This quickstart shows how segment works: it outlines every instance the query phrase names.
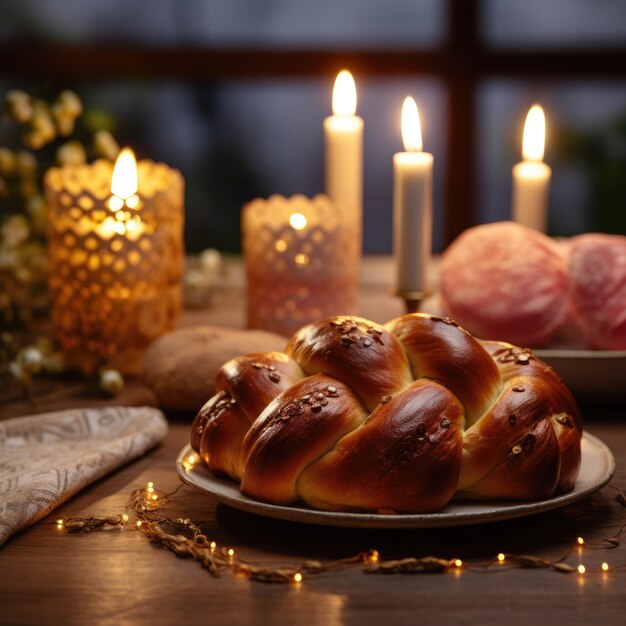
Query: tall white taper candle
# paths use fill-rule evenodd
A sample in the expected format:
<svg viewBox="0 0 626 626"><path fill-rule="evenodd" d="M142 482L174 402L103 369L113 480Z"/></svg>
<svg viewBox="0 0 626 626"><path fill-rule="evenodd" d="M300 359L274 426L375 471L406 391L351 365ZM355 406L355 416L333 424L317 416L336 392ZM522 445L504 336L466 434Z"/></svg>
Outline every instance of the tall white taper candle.
<svg viewBox="0 0 626 626"><path fill-rule="evenodd" d="M326 192L342 215L355 227L359 241L358 250L360 255L360 243L362 228L363 150L363 133L364 123L362 118L356 115L356 107L357 99L354 79L349 71L343 69L338 75L335 82L332 101L333 115L324 119L325 155L325 182Z"/></svg>
<svg viewBox="0 0 626 626"><path fill-rule="evenodd" d="M427 274L432 248L432 199L433 155L423 152L421 131L418 111L414 98L406 97L402 110L402 134L405 152L395 153L393 159L394 168L393 213L394 226L393 233L393 245L397 271L396 286L397 292L405 297L409 294L425 294L428 290Z"/></svg>

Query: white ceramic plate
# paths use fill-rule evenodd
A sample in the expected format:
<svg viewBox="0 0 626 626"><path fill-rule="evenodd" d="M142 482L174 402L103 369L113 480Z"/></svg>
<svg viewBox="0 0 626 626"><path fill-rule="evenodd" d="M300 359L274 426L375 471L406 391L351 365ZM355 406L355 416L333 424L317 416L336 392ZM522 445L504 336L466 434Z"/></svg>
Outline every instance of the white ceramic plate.
<svg viewBox="0 0 626 626"><path fill-rule="evenodd" d="M221 503L247 512L289 521L321 525L369 528L423 528L457 526L499 521L533 514L564 506L582 499L600 489L608 483L616 469L612 454L606 445L594 436L584 433L582 441L582 461L579 476L572 492L545 500L525 503L498 501L482 502L453 501L437 513L417 514L382 515L367 513L342 513L313 510L302 506L279 506L258 501L241 494L236 483L227 478L216 476L201 462L195 464L187 471L184 464L193 451L190 445L184 446L176 461L179 476L186 483L215 498Z"/></svg>
<svg viewBox="0 0 626 626"><path fill-rule="evenodd" d="M540 359L552 367L565 382L575 396L593 396L626 400L626 351L622 350L610 351L601 351L562 349L534 349L533 353Z"/></svg>

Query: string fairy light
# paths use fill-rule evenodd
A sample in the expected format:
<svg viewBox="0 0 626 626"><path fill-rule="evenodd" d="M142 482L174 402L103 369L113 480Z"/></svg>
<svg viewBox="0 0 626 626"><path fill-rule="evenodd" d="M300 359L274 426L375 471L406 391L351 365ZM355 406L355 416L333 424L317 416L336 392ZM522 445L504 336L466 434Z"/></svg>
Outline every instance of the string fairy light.
<svg viewBox="0 0 626 626"><path fill-rule="evenodd" d="M327 563L309 560L297 567L289 565L273 568L254 564L237 557L234 548L220 546L216 541L208 539L202 531L203 523L195 523L188 518L169 518L158 512L184 484L168 494L156 490L153 482L148 482L146 488L133 490L126 508L136 515L135 528L150 540L161 544L179 556L190 556L200 563L214 576L218 576L227 569L236 575L262 582L290 583L301 584L305 575L316 575L359 565L365 574L417 573L453 571L458 577L465 570L478 573L486 571L496 565L501 572L512 568L539 569L550 569L556 572L586 574L600 573L605 577L609 570L626 570L626 563L611 566L603 561L599 569L589 569L581 562L576 567L564 562L577 546L580 555L582 546L595 549L611 549L619 546L624 524L612 535L589 544L580 535L560 558L552 560L526 555L518 555L501 552L491 559L482 563L467 563L460 558L446 559L432 556L403 558L392 560L382 558L377 549L371 549L352 556ZM127 513L107 517L59 518L54 521L58 529L64 529L71 533L82 531L87 532L107 526L123 526L130 520ZM619 492L618 502L626 507L626 499L622 490L614 485L608 485ZM174 532L168 532L167 527L174 527ZM192 455L188 460L195 460Z"/></svg>

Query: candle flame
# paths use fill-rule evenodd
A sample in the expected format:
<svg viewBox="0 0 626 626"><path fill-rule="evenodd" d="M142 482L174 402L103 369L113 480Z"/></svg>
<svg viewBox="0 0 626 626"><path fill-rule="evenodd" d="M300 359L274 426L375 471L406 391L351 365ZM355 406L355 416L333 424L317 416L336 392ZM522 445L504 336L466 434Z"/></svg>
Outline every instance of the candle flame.
<svg viewBox="0 0 626 626"><path fill-rule="evenodd" d="M307 227L308 222L307 218L303 214L299 213L292 213L289 219L290 225L296 230L302 230Z"/></svg>
<svg viewBox="0 0 626 626"><path fill-rule="evenodd" d="M523 143L522 152L524 160L542 161L544 156L545 142L545 116L542 108L538 105L533 105L529 111L526 119L523 136Z"/></svg>
<svg viewBox="0 0 626 626"><path fill-rule="evenodd" d="M334 86L332 101L332 109L334 115L342 115L348 116L356 114L357 100L356 87L352 74L347 70L342 70L337 76Z"/></svg>
<svg viewBox="0 0 626 626"><path fill-rule="evenodd" d="M116 160L113 172L111 186L111 194L125 200L137 193L137 165L134 153L130 148L124 148L120 153Z"/></svg>
<svg viewBox="0 0 626 626"><path fill-rule="evenodd" d="M404 101L402 109L401 120L402 136L404 147L407 152L422 152L423 146L421 128L418 110L415 101L412 97L407 96Z"/></svg>

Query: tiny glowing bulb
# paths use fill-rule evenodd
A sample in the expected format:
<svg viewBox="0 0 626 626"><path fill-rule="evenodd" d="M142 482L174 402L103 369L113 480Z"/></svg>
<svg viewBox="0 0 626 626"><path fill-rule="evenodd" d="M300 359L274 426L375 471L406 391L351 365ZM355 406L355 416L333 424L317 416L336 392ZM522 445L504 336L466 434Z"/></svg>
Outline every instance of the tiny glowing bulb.
<svg viewBox="0 0 626 626"><path fill-rule="evenodd" d="M298 572L294 574L294 580L296 583L300 583L302 580L302 574L299 572Z"/></svg>
<svg viewBox="0 0 626 626"><path fill-rule="evenodd" d="M579 536L577 539L577 542L579 545L583 545L585 543L583 538Z"/></svg>
<svg viewBox="0 0 626 626"><path fill-rule="evenodd" d="M579 575L580 574L584 574L586 570L585 566L581 564L577 567Z"/></svg>
<svg viewBox="0 0 626 626"><path fill-rule="evenodd" d="M139 527L143 526L142 525L142 521L140 520L139 520L136 522L136 526Z"/></svg>
<svg viewBox="0 0 626 626"><path fill-rule="evenodd" d="M379 552L376 550L372 550L369 555L369 561L373 562L377 562L379 559Z"/></svg>
<svg viewBox="0 0 626 626"><path fill-rule="evenodd" d="M216 549L216 542L212 541L210 544L210 548L212 552L213 551Z"/></svg>
<svg viewBox="0 0 626 626"><path fill-rule="evenodd" d="M499 553L497 556L497 558L499 562L503 562L505 560L505 556L504 553Z"/></svg>
<svg viewBox="0 0 626 626"><path fill-rule="evenodd" d="M188 457L188 463L192 464L192 465L196 463L196 458L193 454Z"/></svg>
<svg viewBox="0 0 626 626"><path fill-rule="evenodd" d="M151 497L152 500L155 501L159 498L158 497L156 494L153 494Z"/></svg>
<svg viewBox="0 0 626 626"><path fill-rule="evenodd" d="M463 564L462 560L460 559L455 559L454 564L457 568L461 568Z"/></svg>
<svg viewBox="0 0 626 626"><path fill-rule="evenodd" d="M607 571L609 570L609 566L608 563L604 562L601 565L601 569L606 572Z"/></svg>
<svg viewBox="0 0 626 626"><path fill-rule="evenodd" d="M56 520L57 525L62 526L64 522L64 520L60 518Z"/></svg>
<svg viewBox="0 0 626 626"><path fill-rule="evenodd" d="M154 489L153 487L148 487L147 491L149 492L147 493L151 493L155 490Z"/></svg>
<svg viewBox="0 0 626 626"><path fill-rule="evenodd" d="M127 522L129 518L128 519L128 515L124 514L122 517L122 521L125 522Z"/></svg>
<svg viewBox="0 0 626 626"><path fill-rule="evenodd" d="M228 556L232 558L233 556L234 558L235 552L232 548L228 550Z"/></svg>
<svg viewBox="0 0 626 626"><path fill-rule="evenodd" d="M148 482L147 486L149 487L147 488L152 488L154 487L154 483L152 482Z"/></svg>

